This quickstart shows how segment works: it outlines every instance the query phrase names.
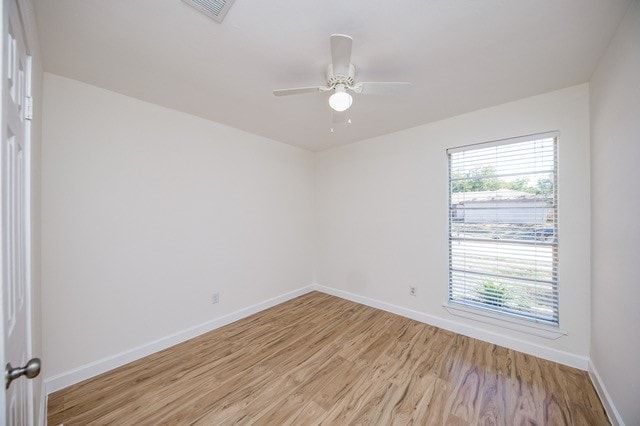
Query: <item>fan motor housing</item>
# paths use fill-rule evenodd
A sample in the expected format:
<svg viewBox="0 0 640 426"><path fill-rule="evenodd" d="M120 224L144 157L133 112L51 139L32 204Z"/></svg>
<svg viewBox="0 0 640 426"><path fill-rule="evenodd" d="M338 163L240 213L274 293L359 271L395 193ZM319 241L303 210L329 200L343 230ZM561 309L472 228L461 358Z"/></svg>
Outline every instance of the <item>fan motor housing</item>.
<svg viewBox="0 0 640 426"><path fill-rule="evenodd" d="M355 66L351 63L349 67L349 72L347 76L341 75L334 75L332 63L327 66L327 80L329 88L335 88L335 86L339 84L345 84L348 88L352 88L354 84L355 70Z"/></svg>

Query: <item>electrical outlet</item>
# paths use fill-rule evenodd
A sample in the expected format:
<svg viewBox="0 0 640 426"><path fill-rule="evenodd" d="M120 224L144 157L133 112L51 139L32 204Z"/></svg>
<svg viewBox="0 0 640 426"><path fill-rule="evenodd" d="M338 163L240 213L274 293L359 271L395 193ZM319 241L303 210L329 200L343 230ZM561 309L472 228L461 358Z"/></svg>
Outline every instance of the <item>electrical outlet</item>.
<svg viewBox="0 0 640 426"><path fill-rule="evenodd" d="M412 296L417 296L417 288L414 286L410 286L409 289L409 294Z"/></svg>
<svg viewBox="0 0 640 426"><path fill-rule="evenodd" d="M213 293L212 295L211 302L212 304L216 304L219 303L219 293Z"/></svg>

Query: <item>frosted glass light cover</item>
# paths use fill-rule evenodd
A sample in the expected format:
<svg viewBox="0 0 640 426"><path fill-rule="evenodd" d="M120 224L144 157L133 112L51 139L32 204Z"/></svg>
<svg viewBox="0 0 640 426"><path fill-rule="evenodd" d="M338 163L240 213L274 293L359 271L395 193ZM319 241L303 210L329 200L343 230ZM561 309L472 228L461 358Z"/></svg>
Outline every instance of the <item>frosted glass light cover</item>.
<svg viewBox="0 0 640 426"><path fill-rule="evenodd" d="M352 102L352 96L343 89L336 88L336 92L329 97L329 103L330 107L336 111L341 112L347 110L351 106Z"/></svg>

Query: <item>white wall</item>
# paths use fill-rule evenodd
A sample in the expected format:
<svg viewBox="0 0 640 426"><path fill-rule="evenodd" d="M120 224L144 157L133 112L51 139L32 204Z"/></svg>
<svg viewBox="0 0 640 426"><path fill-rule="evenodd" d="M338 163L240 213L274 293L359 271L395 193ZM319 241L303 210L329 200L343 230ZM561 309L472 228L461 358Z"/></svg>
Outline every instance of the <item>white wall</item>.
<svg viewBox="0 0 640 426"><path fill-rule="evenodd" d="M590 356L616 417L627 424L640 424L640 368L636 360L640 347L640 334L633 328L640 323L640 285L639 171L640 142L640 2L635 0L592 78L590 90L584 84L315 154L54 75L45 74L42 180L42 332L39 319L40 289L39 251L33 254L34 356L43 354L45 378L61 374L315 282L339 291L422 314L451 329L525 349L542 348L537 354L561 361ZM442 307L447 291L447 175L446 148L553 130L560 130L560 316L566 336L552 340L454 316ZM33 244L39 246L40 154L38 99L42 96L40 64L36 55L34 90L36 105L33 146ZM220 291L221 304L211 305L210 295ZM408 296L409 285L418 287L418 297Z"/></svg>
<svg viewBox="0 0 640 426"><path fill-rule="evenodd" d="M45 376L52 377L314 282L336 290L422 314L449 328L561 361L591 358L626 423L639 424L637 399L640 374L635 359L640 350L640 335L629 331L627 324L639 324L638 249L640 242L636 218L639 207L636 164L639 157L639 50L639 2L635 1L591 82L591 104L586 84L490 108L313 155L308 152L58 76L45 74L42 180L42 255ZM454 316L442 307L447 295L447 148L552 130L560 130L560 321L568 335L552 340ZM220 305L209 304L212 291L221 293ZM409 285L418 287L418 297L408 296ZM591 108L592 141L589 145L589 104Z"/></svg>
<svg viewBox="0 0 640 426"><path fill-rule="evenodd" d="M318 282L328 287L424 314L438 325L499 343L585 368L589 351L590 327L590 279L589 131L588 88L585 84L444 120L385 136L318 153L317 162ZM560 131L559 148L559 192L560 326L569 333L555 341L451 315L443 306L447 298L448 264L447 233L447 148L488 141L555 130ZM417 286L418 297L409 296L408 286Z"/></svg>
<svg viewBox="0 0 640 426"><path fill-rule="evenodd" d="M591 90L592 242L592 332L591 355L592 361L622 420L628 425L640 425L640 329L640 310L638 306L640 299L640 173L637 168L640 161L640 2L633 1L612 42L593 75L590 85Z"/></svg>
<svg viewBox="0 0 640 426"><path fill-rule="evenodd" d="M45 74L42 168L42 253L44 349L48 378L203 323L312 283L313 279L312 253L313 213L313 156L310 152L55 75ZM212 292L220 292L220 304L211 305Z"/></svg>

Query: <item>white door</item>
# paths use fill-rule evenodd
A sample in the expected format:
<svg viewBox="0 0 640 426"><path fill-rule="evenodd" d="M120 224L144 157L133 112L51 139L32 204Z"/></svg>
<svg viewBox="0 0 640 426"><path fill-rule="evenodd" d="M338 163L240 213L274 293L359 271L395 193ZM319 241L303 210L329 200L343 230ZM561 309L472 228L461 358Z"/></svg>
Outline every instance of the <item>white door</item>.
<svg viewBox="0 0 640 426"><path fill-rule="evenodd" d="M30 247L29 178L30 96L30 60L25 43L26 39L17 0L3 0L2 91L2 141L0 168L1 197L0 206L2 245L0 249L2 290L2 338L0 342L4 361L1 365L5 372L5 379L0 396L5 401L0 401L0 423L5 421L7 425L33 425L33 411L32 384L21 375L34 376L36 364L31 363L29 368L19 368L28 365L31 347L30 318ZM8 381L9 364L15 368L10 372L17 378L12 382Z"/></svg>

